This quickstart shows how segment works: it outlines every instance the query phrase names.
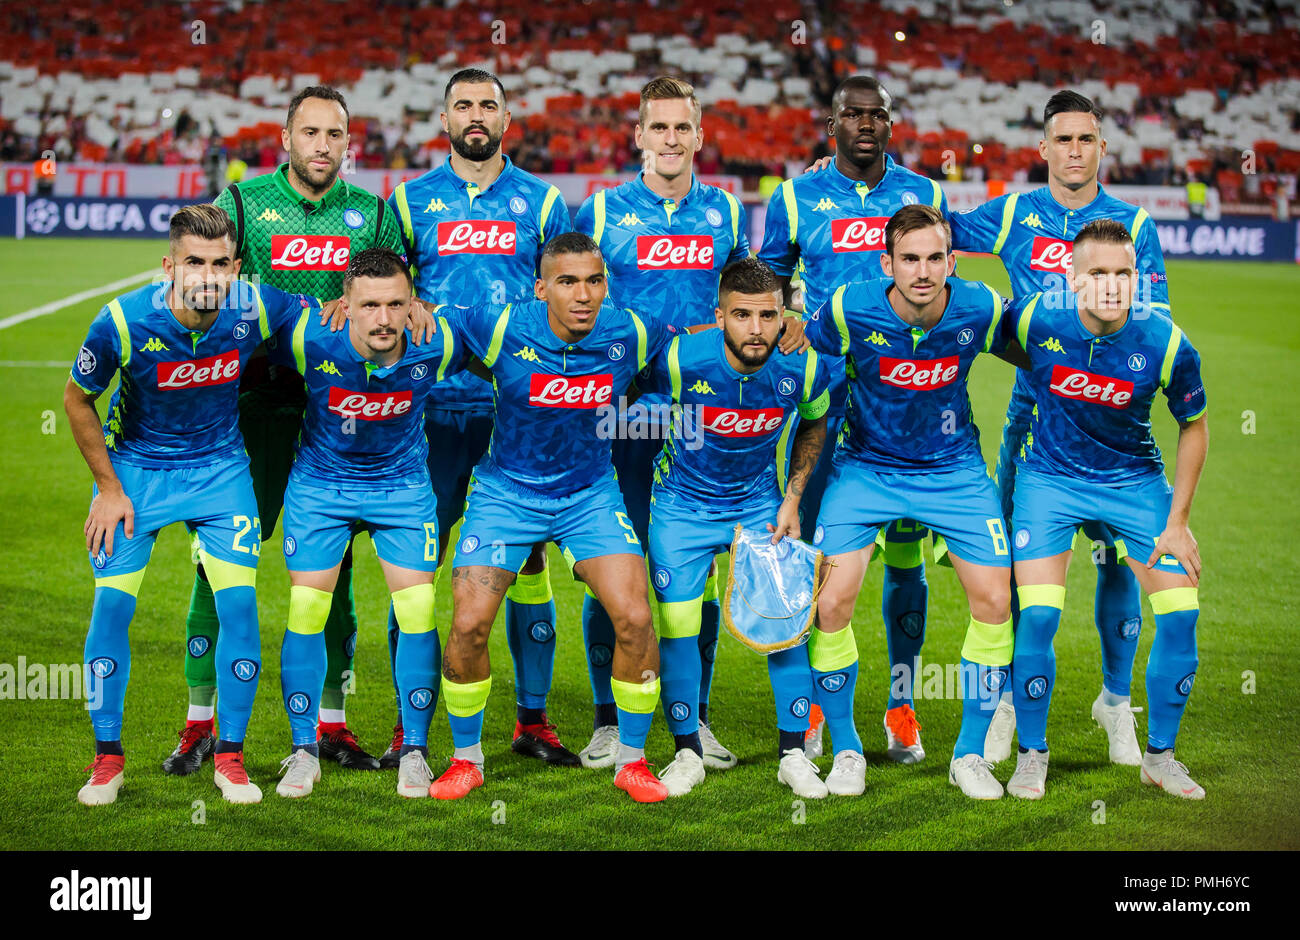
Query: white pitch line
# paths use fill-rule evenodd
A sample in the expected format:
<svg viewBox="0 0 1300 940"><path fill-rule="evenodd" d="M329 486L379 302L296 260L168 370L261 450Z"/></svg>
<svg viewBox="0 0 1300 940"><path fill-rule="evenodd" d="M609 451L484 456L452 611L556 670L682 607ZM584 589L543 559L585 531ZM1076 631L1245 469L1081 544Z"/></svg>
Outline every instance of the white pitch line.
<svg viewBox="0 0 1300 940"><path fill-rule="evenodd" d="M71 364L66 361L32 361L10 360L0 360L0 368L68 368Z"/></svg>
<svg viewBox="0 0 1300 940"><path fill-rule="evenodd" d="M26 321L50 314L79 303L151 279L159 273L159 269L152 269L147 271L137 274L71 295L8 317L0 319L0 329L4 329Z"/></svg>

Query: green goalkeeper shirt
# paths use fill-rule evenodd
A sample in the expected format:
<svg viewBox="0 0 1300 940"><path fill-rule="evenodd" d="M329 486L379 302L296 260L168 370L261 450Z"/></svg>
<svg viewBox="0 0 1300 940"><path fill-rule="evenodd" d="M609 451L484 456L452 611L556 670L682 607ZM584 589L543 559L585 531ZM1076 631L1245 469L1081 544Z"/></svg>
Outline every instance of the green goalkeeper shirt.
<svg viewBox="0 0 1300 940"><path fill-rule="evenodd" d="M236 226L236 256L242 260L240 275L289 292L306 294L328 301L341 296L344 272L352 254L371 247L386 247L404 256L398 221L383 199L340 178L320 200L312 201L294 190L287 179L288 163L271 172L228 187L214 202L231 216ZM269 412L284 408L301 412L306 400L301 378L285 366L273 365L263 356L251 362L241 385L241 407Z"/></svg>

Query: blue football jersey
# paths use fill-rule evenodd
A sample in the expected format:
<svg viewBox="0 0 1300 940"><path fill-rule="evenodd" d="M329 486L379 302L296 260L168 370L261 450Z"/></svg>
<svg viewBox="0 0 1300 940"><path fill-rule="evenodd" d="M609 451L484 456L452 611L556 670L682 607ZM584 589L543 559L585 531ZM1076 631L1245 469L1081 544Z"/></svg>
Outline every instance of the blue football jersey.
<svg viewBox="0 0 1300 940"><path fill-rule="evenodd" d="M1017 302L1011 312L1017 335L1033 366L1026 374L1036 404L1028 433L1016 461L1034 469L1103 484L1120 484L1145 479L1163 472L1161 453L1151 433L1150 412L1157 389L1165 394L1171 414L1182 424L1204 415L1207 406L1198 352L1166 313L1135 303L1124 326L1109 336L1097 337L1084 327L1077 309L1077 295L1070 292L1036 294Z"/></svg>
<svg viewBox="0 0 1300 940"><path fill-rule="evenodd" d="M617 426L617 405L632 381L670 336L671 327L604 301L591 332L574 344L558 338L549 322L546 303L539 301L471 308L447 307L440 309L470 353L480 358L493 375L494 426L488 451L475 470L475 478L490 478L542 499L562 497L599 482L614 479L610 448Z"/></svg>
<svg viewBox="0 0 1300 940"><path fill-rule="evenodd" d="M694 178L689 192L680 202L656 196L639 175L635 180L595 193L584 202L575 218L574 229L589 235L599 244L605 261L611 299L616 305L639 311L655 311L665 322L683 328L712 321L717 303L719 274L728 263L748 256L749 249L744 210L737 197L717 187L703 184Z"/></svg>
<svg viewBox="0 0 1300 940"><path fill-rule="evenodd" d="M711 510L753 506L785 492L787 447L800 417L813 421L828 412L830 378L821 356L811 349L802 355L784 355L775 350L761 369L749 375L735 370L726 358L723 330L713 329L675 337L654 359L652 371L659 391L669 392L672 402L683 405L683 415L666 442L655 471L655 486L707 506Z"/></svg>
<svg viewBox="0 0 1300 940"><path fill-rule="evenodd" d="M150 284L110 301L93 320L72 371L72 379L87 393L98 396L109 387L115 373L120 373L121 383L112 396L104 429L105 442L114 460L151 468L203 465L229 458L246 459L239 423L238 399L241 374L258 345L305 311L319 316L317 299L234 279L213 324L201 333L184 328L168 307L172 282Z"/></svg>
<svg viewBox="0 0 1300 940"><path fill-rule="evenodd" d="M353 346L347 328L334 333L307 310L297 320L282 327L277 334L277 356L290 350L296 370L305 378L308 400L292 472L321 485L429 485L423 416L425 401L439 381L460 368L462 347L445 318L438 317L438 331L433 341L417 347L407 333L405 353L394 365L382 367L363 358Z"/></svg>
<svg viewBox="0 0 1300 940"><path fill-rule="evenodd" d="M519 168L506 156L501 174L485 190L457 176L449 161L415 179L399 184L388 200L401 221L402 236L414 278L416 295L429 303L465 306L500 305L532 298L542 248L548 239L570 230L570 215L558 188ZM448 378L430 397L430 403L442 409L489 411L492 401L490 384L467 371Z"/></svg>
<svg viewBox="0 0 1300 940"><path fill-rule="evenodd" d="M1002 323L1004 300L984 283L947 278L948 302L940 321L928 331L907 325L892 309L887 294L894 281L883 278L841 286L808 323L807 335L815 349L846 357L849 392L845 423L833 457L837 464L849 460L878 470L921 471L983 464L978 430L973 421L966 380L973 361L980 352L1000 352L1007 342Z"/></svg>

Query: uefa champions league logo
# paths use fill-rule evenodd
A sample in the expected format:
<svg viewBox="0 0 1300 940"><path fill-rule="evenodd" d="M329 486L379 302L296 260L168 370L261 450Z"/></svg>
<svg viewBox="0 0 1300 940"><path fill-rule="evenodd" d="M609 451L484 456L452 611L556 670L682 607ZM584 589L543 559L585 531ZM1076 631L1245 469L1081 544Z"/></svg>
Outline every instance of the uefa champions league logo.
<svg viewBox="0 0 1300 940"><path fill-rule="evenodd" d="M87 347L83 345L80 350L77 359L77 368L78 372L84 375L89 375L95 370L97 363L96 357Z"/></svg>
<svg viewBox="0 0 1300 940"><path fill-rule="evenodd" d="M303 693L295 693L288 698L286 705L288 709L292 714L299 715L305 714L310 706L310 697Z"/></svg>
<svg viewBox="0 0 1300 940"><path fill-rule="evenodd" d="M57 204L45 199L37 199L29 203L26 210L26 227L37 234L47 234L59 226L59 210Z"/></svg>
<svg viewBox="0 0 1300 940"><path fill-rule="evenodd" d="M689 718L691 711L689 706L683 702L676 702L671 705L670 711L674 720L679 721L684 721Z"/></svg>
<svg viewBox="0 0 1300 940"><path fill-rule="evenodd" d="M714 208L708 208L705 213L706 219L711 226L718 227L722 224L722 217L720 212Z"/></svg>
<svg viewBox="0 0 1300 940"><path fill-rule="evenodd" d="M1048 681L1045 676L1038 676L1032 678L1026 682L1025 689L1027 696L1031 699L1036 700L1041 698L1046 694L1048 687Z"/></svg>
<svg viewBox="0 0 1300 940"><path fill-rule="evenodd" d="M794 717L802 719L807 717L810 709L810 701L805 697L799 697L790 705L790 711Z"/></svg>
<svg viewBox="0 0 1300 940"><path fill-rule="evenodd" d="M428 709L433 701L433 693L431 689L426 687L421 687L411 691L408 696L408 700L411 706L419 710L424 710Z"/></svg>

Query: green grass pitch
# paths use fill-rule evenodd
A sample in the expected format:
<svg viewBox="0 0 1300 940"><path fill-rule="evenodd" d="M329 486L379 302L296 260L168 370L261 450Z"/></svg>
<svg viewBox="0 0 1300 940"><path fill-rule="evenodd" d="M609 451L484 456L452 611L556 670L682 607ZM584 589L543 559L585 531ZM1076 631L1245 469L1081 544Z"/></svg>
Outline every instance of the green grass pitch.
<svg viewBox="0 0 1300 940"><path fill-rule="evenodd" d="M160 537L132 626L133 672L126 713L127 781L115 805L91 810L74 801L94 751L83 701L0 699L0 847L12 849L753 849L1062 849L1300 848L1296 761L1300 697L1291 686L1300 600L1287 541L1300 527L1294 490L1300 426L1293 389L1300 346L1300 270L1290 265L1174 262L1169 271L1176 317L1202 353L1210 403L1211 451L1191 521L1204 558L1199 675L1183 724L1178 753L1209 793L1202 803L1187 804L1139 783L1137 770L1108 764L1105 736L1088 715L1100 683L1099 644L1091 616L1094 575L1086 557L1074 563L1057 648L1059 675L1052 716L1052 767L1043 802L972 803L946 781L946 765L959 725L959 700L918 701L929 757L916 767L887 762L880 728L888 671L880 613L880 566L872 565L854 620L862 661L856 712L869 763L865 796L798 803L776 780L774 716L763 661L727 637L720 642L712 699L714 730L742 758L739 768L712 775L688 797L655 806L636 806L612 786L612 772L553 769L511 754L513 675L500 619L490 644L496 678L485 727L488 784L460 803L402 800L394 792L395 773L344 772L329 762L312 798L291 802L273 794L276 772L290 740L279 696L278 649L287 611L288 581L276 537L264 550L259 581L264 669L248 741L247 768L266 793L261 806L226 806L213 786L211 763L191 779L168 778L158 764L174 745L185 707L183 624L193 572L181 526ZM79 663L93 594L81 536L91 481L67 428L60 397L69 365L104 297L0 330L3 462L0 484L0 663ZM161 242L71 240L6 242L0 257L0 319L150 267L165 249ZM349 722L372 752L382 750L394 717L384 628L387 602L377 562L363 544L357 557L358 681ZM573 750L590 734L590 693L580 637L581 594L553 552L559 639L550 715ZM952 570L931 567L927 663L955 663L968 615ZM987 357L975 368L970 387L987 457L994 456L1011 381L1009 366ZM446 766L451 742L441 702L433 723L432 762L436 773ZM1142 676L1154 629L1148 605L1135 673L1134 705L1146 705ZM671 739L657 716L647 753L661 767L671 759ZM1007 288L997 263L967 259L961 273ZM1157 433L1171 464L1176 426L1158 402ZM442 572L437 611L443 631L451 616L448 574ZM1005 783L1009 761L995 771Z"/></svg>

